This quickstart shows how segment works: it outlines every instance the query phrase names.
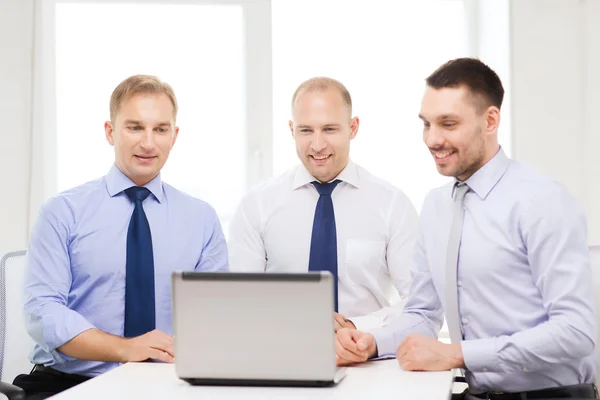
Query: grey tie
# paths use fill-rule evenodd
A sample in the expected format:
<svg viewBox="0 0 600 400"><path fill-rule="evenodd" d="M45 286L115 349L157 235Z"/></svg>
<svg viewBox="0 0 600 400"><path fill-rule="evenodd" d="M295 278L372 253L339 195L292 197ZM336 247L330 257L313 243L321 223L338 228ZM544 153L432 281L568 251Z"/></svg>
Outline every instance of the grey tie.
<svg viewBox="0 0 600 400"><path fill-rule="evenodd" d="M460 247L464 214L464 198L469 189L468 184L457 182L455 187L454 198L452 223L449 236L447 252L446 281L446 300L445 313L452 343L457 343L461 341L462 337L458 305L457 276L459 249Z"/></svg>

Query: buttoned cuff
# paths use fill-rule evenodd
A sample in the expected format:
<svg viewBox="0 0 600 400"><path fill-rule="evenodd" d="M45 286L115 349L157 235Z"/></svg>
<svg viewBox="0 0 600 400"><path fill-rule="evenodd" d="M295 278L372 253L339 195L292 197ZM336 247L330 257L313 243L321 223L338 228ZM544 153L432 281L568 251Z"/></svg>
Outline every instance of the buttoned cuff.
<svg viewBox="0 0 600 400"><path fill-rule="evenodd" d="M392 329L385 327L387 328L378 328L374 329L369 332L374 336L376 342L377 348L377 356L379 357L387 355L392 355L396 354L397 346L394 339L394 333Z"/></svg>
<svg viewBox="0 0 600 400"><path fill-rule="evenodd" d="M498 347L497 342L498 338L484 338L486 339L466 340L461 342L461 346L464 362L467 369L472 372L502 372L501 364L497 354Z"/></svg>

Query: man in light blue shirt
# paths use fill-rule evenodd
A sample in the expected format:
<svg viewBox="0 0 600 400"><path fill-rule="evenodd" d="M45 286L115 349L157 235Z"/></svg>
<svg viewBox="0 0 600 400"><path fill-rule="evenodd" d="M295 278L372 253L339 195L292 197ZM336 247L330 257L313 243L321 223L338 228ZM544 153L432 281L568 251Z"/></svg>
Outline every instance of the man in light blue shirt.
<svg viewBox="0 0 600 400"><path fill-rule="evenodd" d="M226 242L217 216L211 205L180 192L162 181L160 172L179 133L176 126L177 102L172 87L152 76L138 75L124 80L113 92L110 105L111 119L105 126L107 140L115 149L115 163L106 176L62 193L47 201L42 208L30 239L25 285L25 311L27 328L36 343L30 359L36 366L31 374L17 376L15 384L24 388L30 398L44 398L111 369L124 362L154 359L172 363L174 357L171 309L171 273L176 270L228 271Z"/></svg>
<svg viewBox="0 0 600 400"><path fill-rule="evenodd" d="M562 185L522 164L508 158L498 144L497 131L500 121L500 109L504 92L498 76L484 64L474 59L457 59L444 64L428 78L420 115L424 125L423 137L441 174L456 177L456 183L432 191L425 200L421 214L420 233L415 250L412 272L414 279L404 314L386 327L373 330L367 333L349 329L339 331L337 337L338 364L361 362L376 355L394 354L404 370L445 370L464 367L469 388L465 398L595 398L596 359L593 354L597 329L587 242L586 220L581 207ZM445 344L436 340L445 310L453 344Z"/></svg>

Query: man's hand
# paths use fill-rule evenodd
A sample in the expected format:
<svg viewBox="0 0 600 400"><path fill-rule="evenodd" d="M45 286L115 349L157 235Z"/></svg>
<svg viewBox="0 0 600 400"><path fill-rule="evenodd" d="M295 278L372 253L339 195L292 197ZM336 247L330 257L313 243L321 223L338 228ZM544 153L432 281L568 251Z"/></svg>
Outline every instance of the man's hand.
<svg viewBox="0 0 600 400"><path fill-rule="evenodd" d="M377 348L374 336L351 328L341 328L336 335L336 362L338 366L347 365L364 362L377 354Z"/></svg>
<svg viewBox="0 0 600 400"><path fill-rule="evenodd" d="M356 327L353 322L347 319L342 315L336 312L334 312L334 332L338 332L339 329L344 328L349 328L356 329Z"/></svg>
<svg viewBox="0 0 600 400"><path fill-rule="evenodd" d="M445 344L435 339L416 334L407 337L400 345L397 351L396 356L402 368L408 371L441 371L464 367L464 360L460 343L452 344Z"/></svg>
<svg viewBox="0 0 600 400"><path fill-rule="evenodd" d="M125 339L122 352L122 362L137 361L144 361L150 359L156 359L170 363L174 362L174 338L171 336L159 330L154 330L143 335L133 338Z"/></svg>

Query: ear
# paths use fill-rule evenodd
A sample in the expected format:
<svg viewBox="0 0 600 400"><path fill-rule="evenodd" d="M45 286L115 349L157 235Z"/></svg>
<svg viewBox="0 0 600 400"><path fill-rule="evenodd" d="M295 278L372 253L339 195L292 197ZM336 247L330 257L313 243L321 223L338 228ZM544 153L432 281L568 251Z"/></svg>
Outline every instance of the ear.
<svg viewBox="0 0 600 400"><path fill-rule="evenodd" d="M114 146L114 140L113 133L114 133L113 129L112 124L110 121L106 121L104 125L105 133L106 138L108 142L111 146Z"/></svg>
<svg viewBox="0 0 600 400"><path fill-rule="evenodd" d="M485 113L485 128L486 134L495 134L499 128L501 116L500 118L500 110L494 106L490 106Z"/></svg>
<svg viewBox="0 0 600 400"><path fill-rule="evenodd" d="M173 147L177 139L179 131L179 127L175 126L174 130L174 134L172 143L172 147Z"/></svg>
<svg viewBox="0 0 600 400"><path fill-rule="evenodd" d="M292 137L294 137L294 130L293 121L291 120L290 119L288 123L289 127Z"/></svg>
<svg viewBox="0 0 600 400"><path fill-rule="evenodd" d="M351 121L350 129L351 131L350 139L354 139L356 136L358 132L359 128L359 124L360 122L358 117L353 117Z"/></svg>

